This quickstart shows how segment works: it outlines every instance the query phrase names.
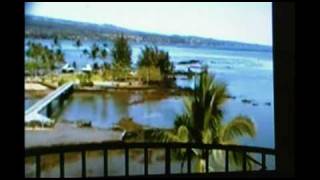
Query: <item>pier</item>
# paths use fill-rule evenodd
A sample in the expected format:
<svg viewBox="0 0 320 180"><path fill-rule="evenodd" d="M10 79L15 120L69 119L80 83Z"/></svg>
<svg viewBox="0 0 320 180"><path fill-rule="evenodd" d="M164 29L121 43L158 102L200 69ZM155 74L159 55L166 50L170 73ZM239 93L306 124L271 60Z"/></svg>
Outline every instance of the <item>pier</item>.
<svg viewBox="0 0 320 180"><path fill-rule="evenodd" d="M57 99L58 99L60 107L61 106L62 106L64 100L72 93L74 88L74 84L73 82L69 82L59 87L54 91L50 93L45 97L34 104L29 108L25 111L25 122L35 121L39 121L43 122L50 121L50 117L52 113L52 102ZM40 113L41 110L45 109L46 107L46 116L45 116L41 114Z"/></svg>

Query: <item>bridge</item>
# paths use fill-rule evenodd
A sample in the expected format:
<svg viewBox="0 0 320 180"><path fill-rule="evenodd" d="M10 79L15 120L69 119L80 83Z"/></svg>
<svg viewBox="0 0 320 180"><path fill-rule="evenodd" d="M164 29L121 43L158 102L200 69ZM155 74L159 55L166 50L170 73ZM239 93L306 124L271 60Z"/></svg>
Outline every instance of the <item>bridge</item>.
<svg viewBox="0 0 320 180"><path fill-rule="evenodd" d="M58 88L54 91L50 93L45 97L34 104L29 108L25 111L25 122L29 122L34 120L43 122L47 122L50 121L50 117L52 113L52 107L51 103L55 100L58 99L59 101L59 105L62 105L67 96L68 96L72 93L73 89L73 82L68 82L70 83L66 83ZM47 109L46 116L40 114L40 111L44 109L45 108Z"/></svg>

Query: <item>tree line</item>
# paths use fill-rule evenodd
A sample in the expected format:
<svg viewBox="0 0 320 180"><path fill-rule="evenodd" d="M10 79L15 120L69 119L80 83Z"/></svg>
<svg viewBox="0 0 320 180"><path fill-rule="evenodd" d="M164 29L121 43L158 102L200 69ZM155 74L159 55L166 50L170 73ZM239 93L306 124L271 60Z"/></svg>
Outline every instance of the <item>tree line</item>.
<svg viewBox="0 0 320 180"><path fill-rule="evenodd" d="M90 48L86 48L82 50L82 54L93 60L93 69L95 70L99 69L96 59L100 59L104 60L103 70L112 70L116 72L112 74L115 80L127 80L131 76L130 73L133 70L131 57L132 51L128 40L122 33L113 40L113 47L109 51L107 50L108 44L104 42L102 46L94 42ZM174 67L170 59L169 53L159 49L156 45L150 46L146 45L141 49L141 53L138 57L137 68L137 76L139 76L141 80L149 83L149 81L159 81L167 78L171 73L172 75ZM29 59L26 63L26 69L32 71L36 71L48 66L47 70L54 70L57 66L65 62L64 54L61 49L58 37L54 37L53 42L54 48L50 49L46 46L41 45L41 43L32 43L28 42L28 48L26 55ZM74 44L78 49L82 46L81 39L77 39ZM108 56L111 56L111 62L106 61ZM74 62L72 66L76 67L76 62Z"/></svg>

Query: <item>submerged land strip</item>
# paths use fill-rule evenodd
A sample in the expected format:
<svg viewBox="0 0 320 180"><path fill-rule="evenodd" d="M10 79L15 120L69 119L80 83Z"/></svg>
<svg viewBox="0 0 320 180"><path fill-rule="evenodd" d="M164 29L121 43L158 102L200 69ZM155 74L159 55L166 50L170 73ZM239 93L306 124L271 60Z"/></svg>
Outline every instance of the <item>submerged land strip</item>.
<svg viewBox="0 0 320 180"><path fill-rule="evenodd" d="M36 130L31 128L25 128L25 147L27 148L31 147L48 146L66 144L74 144L91 143L95 142L116 141L121 141L124 135L122 131L116 131L109 129L87 128L79 128L75 126L75 124L68 123L62 122L57 122L53 128L45 129L40 130L40 129Z"/></svg>

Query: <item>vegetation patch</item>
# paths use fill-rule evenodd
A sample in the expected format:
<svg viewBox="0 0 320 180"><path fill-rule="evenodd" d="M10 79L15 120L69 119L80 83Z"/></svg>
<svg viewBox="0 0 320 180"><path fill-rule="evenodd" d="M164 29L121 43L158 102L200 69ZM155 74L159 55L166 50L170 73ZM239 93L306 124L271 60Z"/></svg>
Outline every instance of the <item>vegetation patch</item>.
<svg viewBox="0 0 320 180"><path fill-rule="evenodd" d="M134 120L130 117L126 117L121 119L120 120L117 125L122 129L127 131L128 132L137 132L142 130L143 129L142 125L139 124L133 121Z"/></svg>
<svg viewBox="0 0 320 180"><path fill-rule="evenodd" d="M241 102L247 104L253 103L252 102L252 100L246 99L242 99Z"/></svg>
<svg viewBox="0 0 320 180"><path fill-rule="evenodd" d="M193 60L186 61L182 61L177 64L184 65L191 64L200 63L200 61L199 60L191 59Z"/></svg>
<svg viewBox="0 0 320 180"><path fill-rule="evenodd" d="M42 122L35 120L31 120L33 121L25 122L25 127L36 128L42 127L47 128L52 128L54 125L55 124L54 121Z"/></svg>
<svg viewBox="0 0 320 180"><path fill-rule="evenodd" d="M91 74L89 73L85 73L87 74L78 74L78 78L80 83L80 86L87 86L92 87L94 85L91 79Z"/></svg>
<svg viewBox="0 0 320 180"><path fill-rule="evenodd" d="M76 124L78 128L81 128L92 127L92 125L91 121L80 120L82 121L77 121Z"/></svg>

